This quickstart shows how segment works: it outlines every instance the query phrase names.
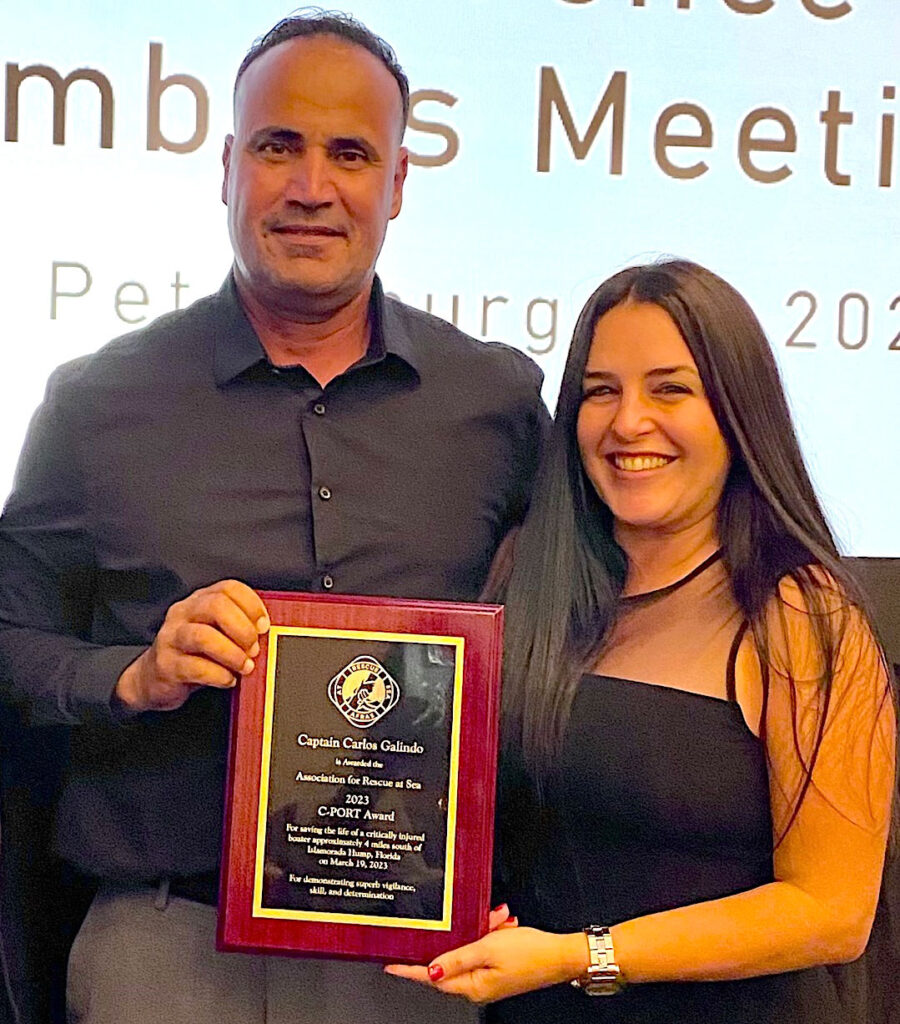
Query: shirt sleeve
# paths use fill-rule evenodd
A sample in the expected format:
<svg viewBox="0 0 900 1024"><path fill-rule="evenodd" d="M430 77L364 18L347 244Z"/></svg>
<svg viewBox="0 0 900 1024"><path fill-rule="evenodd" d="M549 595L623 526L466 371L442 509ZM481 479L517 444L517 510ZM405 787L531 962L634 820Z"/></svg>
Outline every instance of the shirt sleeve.
<svg viewBox="0 0 900 1024"><path fill-rule="evenodd" d="M92 642L93 599L96 576L90 505L78 455L81 440L69 382L77 374L80 361L60 368L50 378L44 400L32 419L18 466L12 491L0 521L0 686L8 699L23 710L27 719L36 724L75 724L95 720L112 721L123 716L112 696L119 674L146 648L142 646L107 646Z"/></svg>
<svg viewBox="0 0 900 1024"><path fill-rule="evenodd" d="M543 372L530 357L518 350L509 348L514 360L520 394L517 450L520 454L516 493L514 495L506 530L511 529L521 524L527 512L537 472L550 431L551 417L542 396Z"/></svg>

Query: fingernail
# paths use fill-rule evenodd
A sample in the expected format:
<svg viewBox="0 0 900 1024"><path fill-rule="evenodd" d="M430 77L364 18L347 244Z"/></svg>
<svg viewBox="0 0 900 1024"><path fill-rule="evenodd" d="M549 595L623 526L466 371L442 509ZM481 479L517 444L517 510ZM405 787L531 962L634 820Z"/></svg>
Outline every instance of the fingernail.
<svg viewBox="0 0 900 1024"><path fill-rule="evenodd" d="M429 979L433 982L438 982L444 977L444 970L442 966L438 964L433 964L428 967Z"/></svg>
<svg viewBox="0 0 900 1024"><path fill-rule="evenodd" d="M505 910L508 911L508 906L506 903L502 903L492 910L492 913L499 913Z"/></svg>
<svg viewBox="0 0 900 1024"><path fill-rule="evenodd" d="M506 924L516 926L518 925L518 920L517 916L512 916L507 920Z"/></svg>
<svg viewBox="0 0 900 1024"><path fill-rule="evenodd" d="M241 670L241 674L245 675L251 673L254 668L254 662L249 658L247 658L244 663Z"/></svg>
<svg viewBox="0 0 900 1024"><path fill-rule="evenodd" d="M268 631L270 624L269 619L265 616L261 616L256 623L257 633L262 634Z"/></svg>

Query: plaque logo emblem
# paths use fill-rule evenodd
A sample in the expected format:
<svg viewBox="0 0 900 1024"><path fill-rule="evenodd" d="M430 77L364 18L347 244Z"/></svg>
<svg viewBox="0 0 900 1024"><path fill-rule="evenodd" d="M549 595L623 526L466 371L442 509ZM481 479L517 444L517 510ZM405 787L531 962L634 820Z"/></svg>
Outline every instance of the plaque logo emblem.
<svg viewBox="0 0 900 1024"><path fill-rule="evenodd" d="M374 657L362 656L354 659L329 682L328 689L329 698L344 717L353 725L359 728L369 728L385 716L398 702L400 695L400 687L386 670Z"/></svg>

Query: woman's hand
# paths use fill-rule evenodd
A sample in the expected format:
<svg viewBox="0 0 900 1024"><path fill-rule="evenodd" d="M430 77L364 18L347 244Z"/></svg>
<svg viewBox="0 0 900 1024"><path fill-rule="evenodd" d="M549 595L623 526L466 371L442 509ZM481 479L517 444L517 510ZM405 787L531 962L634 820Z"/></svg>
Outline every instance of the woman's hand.
<svg viewBox="0 0 900 1024"><path fill-rule="evenodd" d="M518 918L511 915L510 910L507 904L503 903L489 912L488 928L488 932L492 932L500 928L518 927Z"/></svg>
<svg viewBox="0 0 900 1024"><path fill-rule="evenodd" d="M441 955L427 967L391 965L384 969L387 973L417 981L447 993L464 996L475 1003L487 1003L551 985L568 981L585 973L589 962L588 948L584 934L580 932L564 935L550 933L531 928L501 926L478 941Z"/></svg>

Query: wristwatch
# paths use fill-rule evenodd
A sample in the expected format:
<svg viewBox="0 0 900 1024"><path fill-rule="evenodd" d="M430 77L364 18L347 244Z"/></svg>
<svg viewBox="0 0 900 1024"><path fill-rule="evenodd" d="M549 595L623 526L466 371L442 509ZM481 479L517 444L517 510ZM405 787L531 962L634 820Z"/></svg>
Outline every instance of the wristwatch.
<svg viewBox="0 0 900 1024"><path fill-rule="evenodd" d="M624 987L625 982L620 968L616 961L611 934L607 926L589 925L584 928L589 950L590 962L585 975L572 980L571 984L590 996L615 995Z"/></svg>

